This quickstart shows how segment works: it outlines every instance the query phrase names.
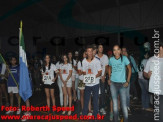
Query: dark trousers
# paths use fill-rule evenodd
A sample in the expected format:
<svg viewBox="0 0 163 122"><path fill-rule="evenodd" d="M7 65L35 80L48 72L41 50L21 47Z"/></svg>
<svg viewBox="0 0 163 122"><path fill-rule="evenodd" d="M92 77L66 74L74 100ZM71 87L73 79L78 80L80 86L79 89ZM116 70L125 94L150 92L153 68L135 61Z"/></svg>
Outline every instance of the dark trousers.
<svg viewBox="0 0 163 122"><path fill-rule="evenodd" d="M88 106L91 94L92 92L93 96L93 114L96 118L98 113L99 107L98 101L99 97L99 84L98 84L94 86L85 86L84 97L84 105L83 112L82 110L83 115L87 115L88 113Z"/></svg>

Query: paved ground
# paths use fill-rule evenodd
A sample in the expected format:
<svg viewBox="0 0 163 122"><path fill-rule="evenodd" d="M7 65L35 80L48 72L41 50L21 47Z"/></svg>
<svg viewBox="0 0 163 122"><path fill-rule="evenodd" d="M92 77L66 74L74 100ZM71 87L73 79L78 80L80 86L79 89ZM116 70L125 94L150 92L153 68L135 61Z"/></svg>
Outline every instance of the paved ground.
<svg viewBox="0 0 163 122"><path fill-rule="evenodd" d="M151 112L145 112L141 110L141 105L140 101L134 102L132 101L131 105L132 111L130 116L129 114L129 122L153 122L153 113ZM31 105L36 106L44 106L46 105L46 101L44 91L40 91L42 92L35 92L31 98L30 100L31 104ZM106 102L107 103L106 107L107 113L104 118L104 120L100 120L99 122L109 122L109 99L107 99ZM78 114L79 116L80 110L80 104L79 102L75 104L74 103L75 109L75 111L71 114L75 115L73 114ZM39 112L32 112L32 115L46 115L49 113L41 111ZM56 105L59 105L59 99L57 91L56 94ZM66 120L64 121L61 122L67 122L78 121L80 120ZM17 121L19 120L11 120L14 122L18 122L21 120ZM5 115L5 113L3 112L0 113L1 115ZM32 122L35 120L28 120L28 122ZM40 122L46 121L45 122L48 120L40 120ZM62 113L57 113L55 114L59 115ZM9 122L9 120L4 121L7 122ZM56 122L58 121L54 120L52 120ZM24 105L23 101L22 104L23 105ZM1 119L0 122L2 122Z"/></svg>

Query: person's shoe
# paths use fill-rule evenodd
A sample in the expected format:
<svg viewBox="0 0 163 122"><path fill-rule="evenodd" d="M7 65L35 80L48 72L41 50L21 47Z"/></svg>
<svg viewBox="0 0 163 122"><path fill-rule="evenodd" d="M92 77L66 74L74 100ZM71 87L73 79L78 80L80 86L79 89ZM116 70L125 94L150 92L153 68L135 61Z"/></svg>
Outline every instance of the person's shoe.
<svg viewBox="0 0 163 122"><path fill-rule="evenodd" d="M17 109L19 110L15 113L18 115L21 113L21 109Z"/></svg>
<svg viewBox="0 0 163 122"><path fill-rule="evenodd" d="M89 110L88 116L92 116L92 112L90 111Z"/></svg>
<svg viewBox="0 0 163 122"><path fill-rule="evenodd" d="M128 113L128 115L131 115L131 112L130 107L127 107Z"/></svg>
<svg viewBox="0 0 163 122"><path fill-rule="evenodd" d="M105 109L103 108L101 109L100 110L100 111L102 114L103 115L107 114L106 113Z"/></svg>
<svg viewBox="0 0 163 122"><path fill-rule="evenodd" d="M21 121L26 121L30 118L31 114L30 112L28 112L24 113L24 115L22 117Z"/></svg>
<svg viewBox="0 0 163 122"><path fill-rule="evenodd" d="M110 112L110 121L113 121L113 112Z"/></svg>
<svg viewBox="0 0 163 122"><path fill-rule="evenodd" d="M104 109L102 107L100 110L101 114L102 113Z"/></svg>
<svg viewBox="0 0 163 122"><path fill-rule="evenodd" d="M82 115L82 111L81 110L80 115Z"/></svg>
<svg viewBox="0 0 163 122"><path fill-rule="evenodd" d="M14 111L9 110L9 111L6 112L6 114L10 114L14 112Z"/></svg>
<svg viewBox="0 0 163 122"><path fill-rule="evenodd" d="M143 109L146 111L151 112L154 110L152 108Z"/></svg>
<svg viewBox="0 0 163 122"><path fill-rule="evenodd" d="M69 110L67 115L71 115L71 110L70 112Z"/></svg>
<svg viewBox="0 0 163 122"><path fill-rule="evenodd" d="M133 100L137 100L139 98L135 97L134 96Z"/></svg>
<svg viewBox="0 0 163 122"><path fill-rule="evenodd" d="M67 111L63 111L62 114L64 115L66 112Z"/></svg>
<svg viewBox="0 0 163 122"><path fill-rule="evenodd" d="M131 111L129 106L128 108L127 106L127 110L130 111Z"/></svg>

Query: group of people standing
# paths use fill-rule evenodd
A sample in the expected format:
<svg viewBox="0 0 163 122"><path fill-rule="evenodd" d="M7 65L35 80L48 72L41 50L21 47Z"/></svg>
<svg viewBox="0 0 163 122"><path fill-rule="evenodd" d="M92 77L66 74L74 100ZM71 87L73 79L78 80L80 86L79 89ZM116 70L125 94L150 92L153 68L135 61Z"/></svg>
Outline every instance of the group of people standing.
<svg viewBox="0 0 163 122"><path fill-rule="evenodd" d="M149 82L148 80L150 79L150 83L154 81L150 78L153 77L150 66L151 67L150 63L153 61L153 57L148 60L148 54L144 55L145 59L142 60L141 65L137 65L133 57L129 55L126 47L121 47L118 45L114 45L112 51L112 55L108 56L104 54L104 48L102 44L97 45L88 45L84 50L77 51L73 54L71 51L61 55L59 61L54 62L50 55L46 54L40 68L41 73L43 86L45 91L46 97L47 106L50 107L51 106L50 102L52 99L52 105L55 106L55 97L54 93L56 89L55 90L57 84L59 88L60 106L65 107L72 107L72 103L80 101L81 106L80 115L92 115L96 117L100 113L104 115L106 114L106 87L109 86L111 95L110 104L110 120L116 122L119 120L119 112L121 108L122 110L124 122L128 122L128 112L130 112L130 98L132 93L134 99L137 99L138 97L136 89L135 84L137 77L141 88L142 93L141 97L142 103L142 109L148 111L152 110L150 107L150 95L151 89L148 93ZM10 95L10 105L13 106L13 94L16 94L19 103L18 90L14 81L8 76L8 92ZM17 64L16 66L16 58L12 57L10 62L11 64L10 69L13 74L15 73L14 77L17 78L19 75L19 69ZM163 66L163 46L160 42L160 47L159 58L161 62L159 66ZM1 73L1 82L0 86L3 88L4 67L2 63L0 67ZM72 112L70 111L63 111L62 114L72 115ZM162 101L162 91L160 95ZM8 101L8 97L6 97L6 101Z"/></svg>

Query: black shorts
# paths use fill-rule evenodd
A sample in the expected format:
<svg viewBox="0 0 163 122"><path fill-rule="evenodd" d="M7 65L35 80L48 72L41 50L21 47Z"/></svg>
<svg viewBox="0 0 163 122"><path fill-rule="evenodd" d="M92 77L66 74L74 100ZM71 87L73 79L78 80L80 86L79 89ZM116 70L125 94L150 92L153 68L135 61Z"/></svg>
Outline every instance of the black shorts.
<svg viewBox="0 0 163 122"><path fill-rule="evenodd" d="M56 83L52 83L51 85L47 84L44 84L43 86L44 88L55 89L56 85Z"/></svg>

